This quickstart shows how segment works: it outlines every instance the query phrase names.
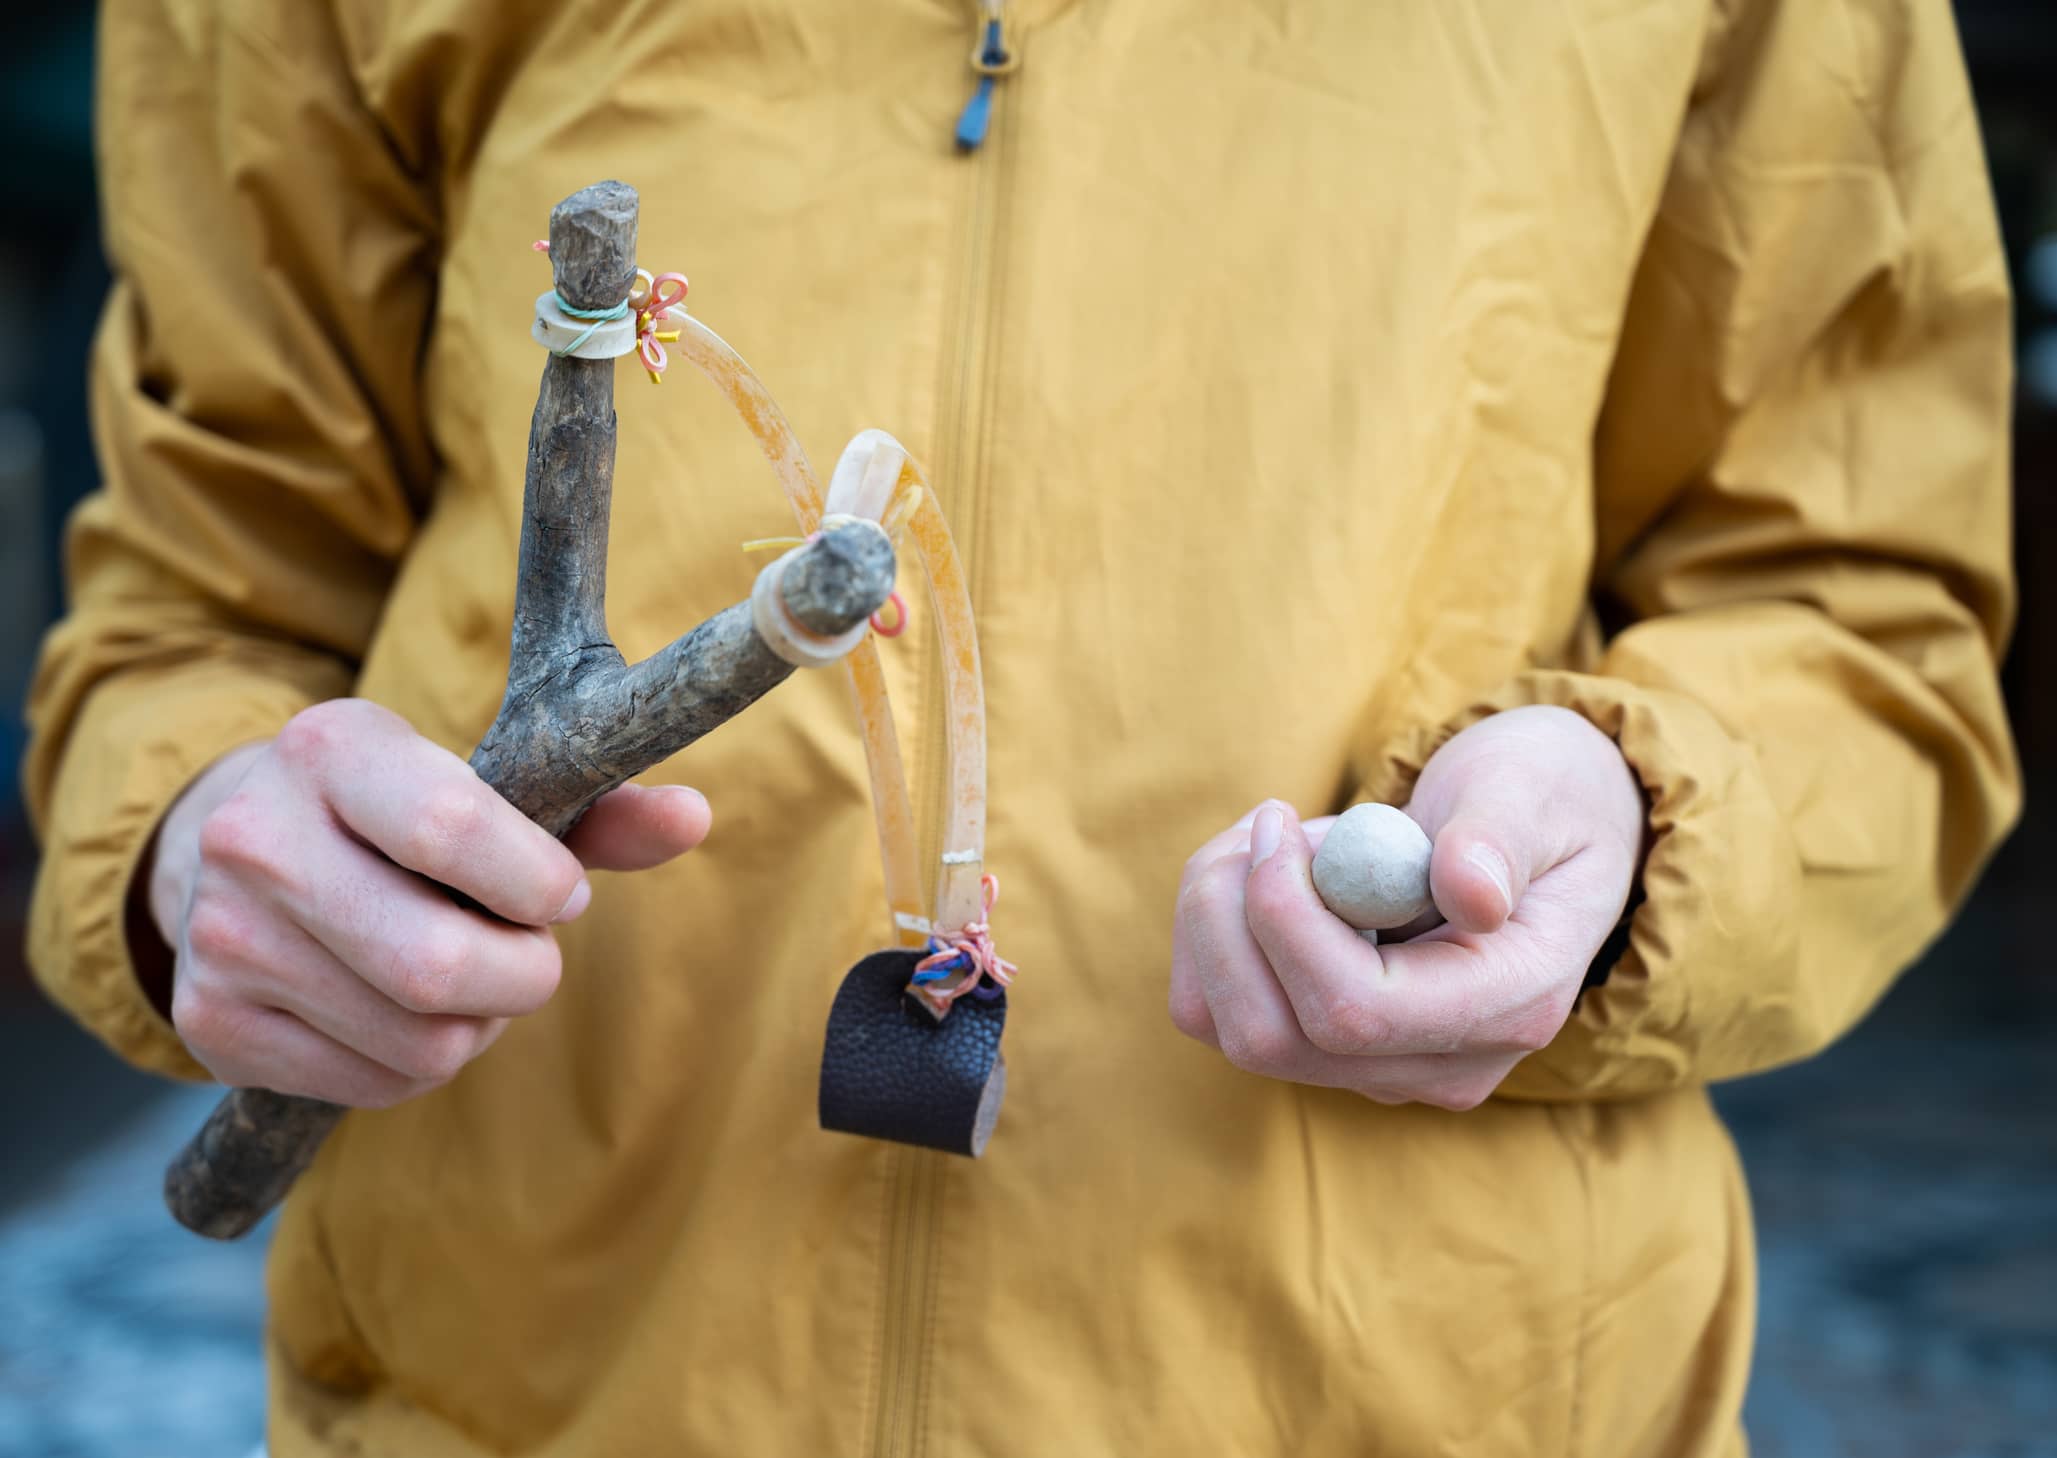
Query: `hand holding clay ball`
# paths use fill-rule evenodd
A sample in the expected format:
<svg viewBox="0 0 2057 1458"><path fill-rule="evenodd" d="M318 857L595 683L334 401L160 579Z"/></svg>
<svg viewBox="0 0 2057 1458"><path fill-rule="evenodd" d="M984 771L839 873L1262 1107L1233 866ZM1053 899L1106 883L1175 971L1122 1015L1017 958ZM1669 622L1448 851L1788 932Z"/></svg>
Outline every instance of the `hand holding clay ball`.
<svg viewBox="0 0 2057 1458"><path fill-rule="evenodd" d="M1556 705L1530 705L1490 715L1447 739L1420 769L1405 810L1371 802L1303 822L1290 802L1271 798L1203 843L1186 862L1175 907L1167 1005L1174 1026L1245 1073L1360 1094L1382 1104L1417 1102L1461 1112L1489 1098L1520 1059L1552 1042L1572 1010L1596 957L1621 919L1637 870L1647 813L1638 780L1612 738L1583 716ZM1372 945L1381 930L1404 940Z"/></svg>
<svg viewBox="0 0 2057 1458"><path fill-rule="evenodd" d="M1364 803L1352 807L1330 825L1312 864L1312 880L1324 904L1340 919L1359 930L1373 933L1404 927L1434 908L1430 886L1431 840L1418 824L1402 810L1386 804Z"/></svg>

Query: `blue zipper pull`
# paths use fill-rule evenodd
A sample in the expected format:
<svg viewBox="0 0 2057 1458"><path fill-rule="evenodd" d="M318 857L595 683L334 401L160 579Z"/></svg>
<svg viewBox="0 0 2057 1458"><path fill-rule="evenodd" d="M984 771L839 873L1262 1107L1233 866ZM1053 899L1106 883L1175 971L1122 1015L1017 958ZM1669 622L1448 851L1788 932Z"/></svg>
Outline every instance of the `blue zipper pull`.
<svg viewBox="0 0 2057 1458"><path fill-rule="evenodd" d="M955 133L955 144L960 151L969 152L976 150L986 137L990 121L991 101L996 82L995 75L981 75L976 89L960 114Z"/></svg>
<svg viewBox="0 0 2057 1458"><path fill-rule="evenodd" d="M986 138L990 123L993 94L998 78L1014 70L1019 64L1019 57L1007 43L1004 18L1004 0L982 0L983 22L980 38L972 53L971 66L979 78L976 88L960 115L955 132L957 150L968 153L977 149Z"/></svg>

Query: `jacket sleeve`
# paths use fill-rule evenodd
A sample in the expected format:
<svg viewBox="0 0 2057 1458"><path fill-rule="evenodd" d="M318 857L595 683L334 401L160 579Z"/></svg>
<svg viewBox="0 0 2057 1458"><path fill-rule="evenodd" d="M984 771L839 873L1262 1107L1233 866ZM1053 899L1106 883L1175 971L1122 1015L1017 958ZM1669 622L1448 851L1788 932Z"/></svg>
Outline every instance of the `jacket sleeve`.
<svg viewBox="0 0 2057 1458"><path fill-rule="evenodd" d="M162 1072L202 1075L139 984L123 924L128 890L157 821L189 779L228 748L269 734L307 704L347 692L398 558L407 544L433 470L419 410L417 374L434 283L431 218L423 194L359 99L327 6L164 2L108 6L101 23L97 130L108 249L116 280L95 343L89 390L104 486L80 506L67 532L69 612L47 638L30 695L25 791L44 848L30 911L29 960L49 994L130 1060Z"/></svg>
<svg viewBox="0 0 2057 1458"><path fill-rule="evenodd" d="M1716 27L1635 280L1595 445L1598 604L1613 633L1579 671L1531 670L1384 755L1370 775L1372 794L1400 792L1440 740L1491 711L1536 702L1578 709L1616 738L1650 803L1648 854L1626 949L1549 1047L1520 1064L1501 1092L1535 1099L1626 1096L1762 1070L1816 1052L1851 1026L1938 931L2020 809L2018 777L1995 665L2011 619L2008 418L2011 394L2009 293L1978 133L1946 0L1853 0L1847 4L1768 3L1741 8Z"/></svg>

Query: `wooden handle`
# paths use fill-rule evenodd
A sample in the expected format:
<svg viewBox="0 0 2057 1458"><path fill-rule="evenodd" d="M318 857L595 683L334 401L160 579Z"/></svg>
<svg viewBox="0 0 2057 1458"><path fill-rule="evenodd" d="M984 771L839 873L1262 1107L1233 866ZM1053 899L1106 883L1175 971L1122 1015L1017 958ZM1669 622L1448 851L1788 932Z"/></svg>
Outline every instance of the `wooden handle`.
<svg viewBox="0 0 2057 1458"><path fill-rule="evenodd" d="M323 1101L250 1088L230 1090L165 1171L164 1199L177 1221L194 1232L219 1241L246 1235L276 1205L318 1152L323 1141L345 1112L343 1107Z"/></svg>
<svg viewBox="0 0 2057 1458"><path fill-rule="evenodd" d="M794 671L758 637L747 600L722 611L641 663L628 666L605 631L604 580L615 439L612 361L548 356L530 436L509 677L500 713L469 761L485 782L554 836L566 835L596 799L732 718ZM181 1224L204 1236L230 1240L254 1228L308 1166L345 1110L327 1102L253 1089L232 1090L167 1168L165 1201ZM888 536L872 522L834 524L800 552L781 577L781 595L795 622L824 637L846 632L883 606L892 588L897 564ZM634 275L636 195L612 181L584 189L552 210L550 234L557 290L574 309L605 309L624 299Z"/></svg>

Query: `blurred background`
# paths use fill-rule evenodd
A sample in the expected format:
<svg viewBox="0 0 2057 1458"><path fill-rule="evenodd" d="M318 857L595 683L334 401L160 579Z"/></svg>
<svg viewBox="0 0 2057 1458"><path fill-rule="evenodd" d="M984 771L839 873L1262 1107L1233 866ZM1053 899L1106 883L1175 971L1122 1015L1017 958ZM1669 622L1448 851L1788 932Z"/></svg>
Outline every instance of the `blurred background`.
<svg viewBox="0 0 2057 1458"><path fill-rule="evenodd" d="M1764 1458L2057 1458L2057 982L2051 932L2038 924L2057 866L2052 809L2032 794L2027 820L1996 860L1963 918L1853 1036L1810 1064L1727 1087L1719 1094L1748 1164L1760 1221L1763 1324L1748 1411L1753 1449ZM131 1072L41 1001L20 958L33 849L11 779L0 793L0 1179L0 1458L241 1458L262 1434L262 1238L223 1248L184 1234L164 1214L156 1191L162 1162L214 1100L209 1090L176 1088ZM58 537L67 510L94 482L82 392L88 329L107 282L95 211L90 129L91 7L10 7L0 26L0 192L0 317L37 336L37 348L0 353L0 700L20 705L39 635L59 606ZM1958 9L2017 286L2020 371L2016 448L2022 614L2006 680L2032 791L2057 763L2057 285L2057 5L2050 0L1960 0ZM24 733L14 708L0 719L0 762L18 764Z"/></svg>

